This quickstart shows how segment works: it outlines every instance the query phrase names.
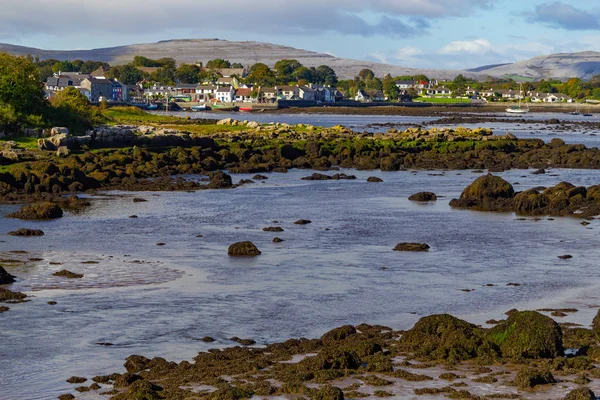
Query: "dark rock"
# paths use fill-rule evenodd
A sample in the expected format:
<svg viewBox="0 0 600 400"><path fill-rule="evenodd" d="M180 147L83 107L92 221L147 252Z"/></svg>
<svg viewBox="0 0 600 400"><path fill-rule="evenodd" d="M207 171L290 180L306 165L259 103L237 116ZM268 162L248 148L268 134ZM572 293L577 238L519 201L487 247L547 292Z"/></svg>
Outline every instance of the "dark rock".
<svg viewBox="0 0 600 400"><path fill-rule="evenodd" d="M376 177L369 177L367 180L367 182L376 183L380 183L384 181L380 178Z"/></svg>
<svg viewBox="0 0 600 400"><path fill-rule="evenodd" d="M478 178L463 191L459 199L453 199L450 203L451 207L462 208L471 208L483 211L507 211L512 210L515 193L511 184L500 177L489 174Z"/></svg>
<svg viewBox="0 0 600 400"><path fill-rule="evenodd" d="M344 400L344 396L343 392L340 388L333 386L329 385L325 385L320 387L312 398L314 400Z"/></svg>
<svg viewBox="0 0 600 400"><path fill-rule="evenodd" d="M92 378L92 381L99 383L101 383L105 384L109 383L110 379L108 376L96 376Z"/></svg>
<svg viewBox="0 0 600 400"><path fill-rule="evenodd" d="M143 198L133 198L133 202L136 203L146 202L149 201Z"/></svg>
<svg viewBox="0 0 600 400"><path fill-rule="evenodd" d="M136 215L132 215L127 218L133 219L137 219L139 217Z"/></svg>
<svg viewBox="0 0 600 400"><path fill-rule="evenodd" d="M238 343L244 346L250 346L256 344L256 341L255 341L251 339L243 339L233 336L230 340Z"/></svg>
<svg viewBox="0 0 600 400"><path fill-rule="evenodd" d="M325 174L318 173L314 173L310 176L301 178L301 180L312 180L310 181L317 180L329 180L333 179L332 176L325 175Z"/></svg>
<svg viewBox="0 0 600 400"><path fill-rule="evenodd" d="M334 329L324 334L321 338L322 342L326 345L330 345L344 340L350 336L358 333L355 327L351 325L346 325Z"/></svg>
<svg viewBox="0 0 600 400"><path fill-rule="evenodd" d="M129 373L136 373L147 369L147 365L151 360L143 356L137 355L130 355L126 360L124 366Z"/></svg>
<svg viewBox="0 0 600 400"><path fill-rule="evenodd" d="M83 377L73 376L68 379L67 380L68 383L74 384L78 384L83 383L87 381L87 378Z"/></svg>
<svg viewBox="0 0 600 400"><path fill-rule="evenodd" d="M39 203L34 203L23 206L19 211L7 215L7 217L14 218L29 220L43 220L61 218L63 215L63 210L57 205L53 203L49 202L37 202Z"/></svg>
<svg viewBox="0 0 600 400"><path fill-rule="evenodd" d="M71 394L63 394L58 396L58 400L71 400L75 399L75 396Z"/></svg>
<svg viewBox="0 0 600 400"><path fill-rule="evenodd" d="M251 242L247 241L243 242L239 242L231 245L228 250L228 254L231 256L257 256L261 254L257 247Z"/></svg>
<svg viewBox="0 0 600 400"><path fill-rule="evenodd" d="M256 175L252 177L253 180L267 180L268 178L267 176L259 174Z"/></svg>
<svg viewBox="0 0 600 400"><path fill-rule="evenodd" d="M143 379L137 379L128 386L127 392L124 393L123 399L129 399L158 400L164 398L159 394L163 389L161 387Z"/></svg>
<svg viewBox="0 0 600 400"><path fill-rule="evenodd" d="M263 231L268 232L283 232L284 230L283 228L279 227L267 227L263 228Z"/></svg>
<svg viewBox="0 0 600 400"><path fill-rule="evenodd" d="M562 256L558 256L558 258L564 260L571 259L574 257L571 255L560 255Z"/></svg>
<svg viewBox="0 0 600 400"><path fill-rule="evenodd" d="M20 230L14 231L9 232L8 235L15 236L22 236L26 237L37 236L43 236L44 232L40 230L36 229L31 229L21 228Z"/></svg>
<svg viewBox="0 0 600 400"><path fill-rule="evenodd" d="M518 372L515 378L514 382L517 387L525 389L526 388L532 388L538 385L550 384L551 383L557 383L550 371L543 370L527 367L525 367Z"/></svg>
<svg viewBox="0 0 600 400"><path fill-rule="evenodd" d="M48 301L47 304L50 305L55 305L58 303L55 301Z"/></svg>
<svg viewBox="0 0 600 400"><path fill-rule="evenodd" d="M211 343L215 341L215 339L209 336L206 336L202 338L201 341L208 342L206 343Z"/></svg>
<svg viewBox="0 0 600 400"><path fill-rule="evenodd" d="M427 202L436 201L437 199L437 195L431 192L420 192L415 194L414 194L409 197L409 200L413 201L422 202Z"/></svg>
<svg viewBox="0 0 600 400"><path fill-rule="evenodd" d="M416 243L412 243L405 242L397 244L393 250L396 251L422 252L427 252L430 248L430 246L426 244Z"/></svg>
<svg viewBox="0 0 600 400"><path fill-rule="evenodd" d="M233 185L231 176L221 171L217 171L209 174L209 181L208 188L214 189L218 189L231 188Z"/></svg>
<svg viewBox="0 0 600 400"><path fill-rule="evenodd" d="M10 274L1 266L0 267L0 285L9 284L10 284L15 282L15 276L14 276Z"/></svg>
<svg viewBox="0 0 600 400"><path fill-rule="evenodd" d="M167 243L160 242L155 244L158 246L165 246L166 244Z"/></svg>
<svg viewBox="0 0 600 400"><path fill-rule="evenodd" d="M512 312L506 322L495 327L489 330L487 337L490 341L498 346L503 357L512 358L555 358L563 355L562 332L560 327L554 320L535 311Z"/></svg>
<svg viewBox="0 0 600 400"><path fill-rule="evenodd" d="M284 239L278 238L280 237L276 237L273 239L273 243L279 243L284 242Z"/></svg>
<svg viewBox="0 0 600 400"><path fill-rule="evenodd" d="M531 174L535 175L542 174L546 174L546 170L542 168L532 172Z"/></svg>
<svg viewBox="0 0 600 400"><path fill-rule="evenodd" d="M134 383L135 382L142 379L139 375L131 373L125 373L117 376L114 380L114 387L117 388L123 388L128 387Z"/></svg>
<svg viewBox="0 0 600 400"><path fill-rule="evenodd" d="M15 303L22 302L27 296L26 294L19 292L13 292L9 290L4 288L0 288L0 302L6 302Z"/></svg>
<svg viewBox="0 0 600 400"><path fill-rule="evenodd" d="M2 313L10 310L10 308L5 306L0 306L0 313Z"/></svg>
<svg viewBox="0 0 600 400"><path fill-rule="evenodd" d="M296 221L295 220L294 224L299 225L304 225L311 224L312 222L311 220L301 219Z"/></svg>
<svg viewBox="0 0 600 400"><path fill-rule="evenodd" d="M89 386L90 390L94 390L95 391L101 389L101 387L98 383L94 383Z"/></svg>
<svg viewBox="0 0 600 400"><path fill-rule="evenodd" d="M65 277L69 279L80 279L84 277L84 275L82 274L73 273L73 272L66 270L62 270L54 273L53 276L58 277Z"/></svg>

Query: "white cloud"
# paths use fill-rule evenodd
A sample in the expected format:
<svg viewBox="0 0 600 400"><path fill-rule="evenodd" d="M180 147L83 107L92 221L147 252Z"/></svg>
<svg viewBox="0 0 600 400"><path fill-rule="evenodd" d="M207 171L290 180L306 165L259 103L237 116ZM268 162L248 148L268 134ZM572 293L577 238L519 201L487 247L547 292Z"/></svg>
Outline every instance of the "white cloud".
<svg viewBox="0 0 600 400"><path fill-rule="evenodd" d="M440 54L480 54L485 53L492 50L493 46L487 39L478 39L470 41L454 41L446 45L440 49Z"/></svg>
<svg viewBox="0 0 600 400"><path fill-rule="evenodd" d="M162 0L105 0L101 2L82 0L0 0L0 41L18 37L31 37L37 35L61 35L63 41L71 40L75 42L85 36L115 34L131 35L149 32L166 32L182 28L207 37L215 30L275 35L295 34L310 35L330 32L368 36L380 35L393 36L412 36L421 34L428 28L428 20L469 15L479 9L490 7L491 0L329 0L239 0L219 1L197 0L178 0L176 4ZM69 34L77 36L69 40Z"/></svg>

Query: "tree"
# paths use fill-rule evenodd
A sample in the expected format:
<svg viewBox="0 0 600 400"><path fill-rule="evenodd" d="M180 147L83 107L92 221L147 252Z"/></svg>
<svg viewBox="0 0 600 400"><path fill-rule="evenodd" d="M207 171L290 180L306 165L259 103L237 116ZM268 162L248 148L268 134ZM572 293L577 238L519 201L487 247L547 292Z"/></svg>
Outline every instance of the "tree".
<svg viewBox="0 0 600 400"><path fill-rule="evenodd" d="M198 81L201 82L214 82L218 80L218 79L223 76L219 73L213 70L209 70L205 69L206 70L201 70L198 74Z"/></svg>
<svg viewBox="0 0 600 400"><path fill-rule="evenodd" d="M151 80L158 82L163 85L170 85L174 84L175 76L175 69L165 67L161 67L151 74Z"/></svg>
<svg viewBox="0 0 600 400"><path fill-rule="evenodd" d="M372 78L374 79L367 80L365 83L367 89L376 90L382 90L382 81L378 78Z"/></svg>
<svg viewBox="0 0 600 400"><path fill-rule="evenodd" d="M77 88L70 86L59 92L53 97L51 101L53 108L52 114L54 122L61 126L66 126L71 130L77 132L82 132L92 127L93 123L94 115L88 100Z"/></svg>
<svg viewBox="0 0 600 400"><path fill-rule="evenodd" d="M316 70L315 83L320 83L328 85L334 85L338 82L337 76L334 70L328 66L324 65L320 65Z"/></svg>
<svg viewBox="0 0 600 400"><path fill-rule="evenodd" d="M157 62L146 57L142 56L135 56L132 63L134 67L160 67L161 65Z"/></svg>
<svg viewBox="0 0 600 400"><path fill-rule="evenodd" d="M187 64L181 64L177 69L175 73L175 78L180 82L186 84L194 84L198 83L199 78L200 68L195 65Z"/></svg>
<svg viewBox="0 0 600 400"><path fill-rule="evenodd" d="M253 84L260 86L272 86L276 84L275 74L273 72L266 64L258 63L251 66L246 81Z"/></svg>
<svg viewBox="0 0 600 400"><path fill-rule="evenodd" d="M122 67L119 75L117 78L121 82L127 85L132 85L136 84L141 81L144 77L143 73L137 68L130 64L129 64Z"/></svg>
<svg viewBox="0 0 600 400"><path fill-rule="evenodd" d="M12 56L6 53L0 53L0 109L4 110L0 114L0 122L7 123L16 123L25 122L30 115L41 115L45 110L47 106L44 90L39 78L39 71L35 64L26 58Z"/></svg>
<svg viewBox="0 0 600 400"><path fill-rule="evenodd" d="M69 61L58 61L53 65L52 70L54 73L63 72L74 72L74 68L71 62Z"/></svg>
<svg viewBox="0 0 600 400"><path fill-rule="evenodd" d="M242 64L240 63L232 63L231 66L231 68L239 69L244 68Z"/></svg>
<svg viewBox="0 0 600 400"><path fill-rule="evenodd" d="M279 82L284 84L290 82L294 80L299 80L295 76L295 72L301 68L304 68L302 64L296 60L291 60L285 59L279 61L275 63L274 68Z"/></svg>
<svg viewBox="0 0 600 400"><path fill-rule="evenodd" d="M563 93L564 93L573 98L574 98L578 97L583 90L583 82L581 79L577 78L571 78L563 85L562 89Z"/></svg>
<svg viewBox="0 0 600 400"><path fill-rule="evenodd" d="M395 81L389 74L384 77L384 78L382 82L382 89L385 95L389 100L396 101L400 96L400 91L396 84L395 85Z"/></svg>
<svg viewBox="0 0 600 400"><path fill-rule="evenodd" d="M420 74L413 77L414 81L418 82L422 81L429 82L429 78L425 75L424 74Z"/></svg>
<svg viewBox="0 0 600 400"><path fill-rule="evenodd" d="M365 81L369 81L373 79L375 76L374 72L372 70L368 69L362 69L358 74L361 80Z"/></svg>
<svg viewBox="0 0 600 400"><path fill-rule="evenodd" d="M304 80L310 83L314 83L315 77L315 76L312 70L306 67L302 66L294 71L293 76L294 80L300 81Z"/></svg>
<svg viewBox="0 0 600 400"><path fill-rule="evenodd" d="M215 59L207 62L206 67L210 69L216 69L231 68L231 64L228 60L220 59Z"/></svg>

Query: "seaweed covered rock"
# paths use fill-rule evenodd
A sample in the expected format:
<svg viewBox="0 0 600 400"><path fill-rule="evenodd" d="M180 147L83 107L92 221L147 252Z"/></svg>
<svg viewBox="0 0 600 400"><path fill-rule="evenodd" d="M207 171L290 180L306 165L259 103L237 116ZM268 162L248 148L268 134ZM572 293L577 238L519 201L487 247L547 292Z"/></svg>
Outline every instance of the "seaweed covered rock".
<svg viewBox="0 0 600 400"><path fill-rule="evenodd" d="M491 347L487 343L479 329L475 325L446 314L440 314L421 318L413 328L404 333L398 342L402 347L413 352L418 357L433 360L448 360L452 362L457 362L487 355L494 355Z"/></svg>
<svg viewBox="0 0 600 400"><path fill-rule="evenodd" d="M208 186L208 188L215 189L231 188L233 185L231 176L221 171L212 172L209 177L210 179Z"/></svg>
<svg viewBox="0 0 600 400"><path fill-rule="evenodd" d="M10 274L1 266L0 267L0 285L9 284L10 284L15 282L15 276L14 276Z"/></svg>
<svg viewBox="0 0 600 400"><path fill-rule="evenodd" d="M119 394L111 398L115 400L158 400L163 398L159 392L162 391L162 387L156 385L146 380L138 379L129 385L127 391Z"/></svg>
<svg viewBox="0 0 600 400"><path fill-rule="evenodd" d="M357 333L356 329L351 325L346 325L331 330L323 335L321 339L324 345L330 345L344 340L350 336Z"/></svg>
<svg viewBox="0 0 600 400"><path fill-rule="evenodd" d="M145 370L147 367L147 365L151 360L143 356L137 355L130 355L126 360L124 366L129 373L136 373Z"/></svg>
<svg viewBox="0 0 600 400"><path fill-rule="evenodd" d="M341 389L337 387L328 385L325 385L319 388L312 398L314 400L344 400L344 395Z"/></svg>
<svg viewBox="0 0 600 400"><path fill-rule="evenodd" d="M549 201L548 197L544 194L535 189L531 189L523 192L518 193L515 197L514 202L515 211L519 214L528 215L540 215L544 213L545 209L548 205Z"/></svg>
<svg viewBox="0 0 600 400"><path fill-rule="evenodd" d="M355 352L336 349L325 349L315 356L304 359L301 363L304 367L310 371L327 370L357 370L361 365L361 359Z"/></svg>
<svg viewBox="0 0 600 400"><path fill-rule="evenodd" d="M429 192L420 192L410 196L409 199L410 201L425 202L429 202L436 201L437 197L435 193Z"/></svg>
<svg viewBox="0 0 600 400"><path fill-rule="evenodd" d="M55 272L53 275L53 276L58 277L64 277L70 279L80 279L84 277L84 276L85 275L76 273L66 270L60 270L62 271Z"/></svg>
<svg viewBox="0 0 600 400"><path fill-rule="evenodd" d="M532 388L538 385L550 384L551 383L557 383L554 377L550 371L533 368L529 367L525 367L518 372L515 378L514 382L517 387L522 388Z"/></svg>
<svg viewBox="0 0 600 400"><path fill-rule="evenodd" d="M595 333L599 335L600 335L600 309L594 318L592 324L592 328Z"/></svg>
<svg viewBox="0 0 600 400"><path fill-rule="evenodd" d="M14 218L29 220L44 220L60 218L63 216L63 210L57 205L51 202L38 202L23 206L19 211L7 215L7 217Z"/></svg>
<svg viewBox="0 0 600 400"><path fill-rule="evenodd" d="M381 178L372 176L367 179L367 182L374 183L379 183L383 182L383 178L382 180Z"/></svg>
<svg viewBox="0 0 600 400"><path fill-rule="evenodd" d="M44 232L42 230L36 229L32 229L22 228L15 231L8 232L8 235L13 236L31 237L36 236L43 236Z"/></svg>
<svg viewBox="0 0 600 400"><path fill-rule="evenodd" d="M524 311L511 314L506 321L490 329L487 335L488 339L499 347L502 357L517 358L554 358L563 355L562 331L560 327L554 320L535 311Z"/></svg>
<svg viewBox="0 0 600 400"><path fill-rule="evenodd" d="M230 246L227 253L231 256L257 256L261 254L259 250L253 243L249 241L244 241L246 242L241 242L235 243Z"/></svg>
<svg viewBox="0 0 600 400"><path fill-rule="evenodd" d="M501 211L512 210L515 193L511 184L502 178L491 174L487 174L478 178L470 185L465 188L459 199L453 199L450 203L451 207L462 208L471 208L483 211Z"/></svg>
<svg viewBox="0 0 600 400"><path fill-rule="evenodd" d="M7 289L1 288L0 289L0 302L22 302L27 296L26 294L19 292L13 292Z"/></svg>
<svg viewBox="0 0 600 400"><path fill-rule="evenodd" d="M570 392L567 396L562 399L565 400L596 400L596 397L593 391L588 388L584 387L580 387Z"/></svg>
<svg viewBox="0 0 600 400"><path fill-rule="evenodd" d="M430 247L428 244L403 242L396 245L393 250L396 251L419 252L425 252L429 251Z"/></svg>

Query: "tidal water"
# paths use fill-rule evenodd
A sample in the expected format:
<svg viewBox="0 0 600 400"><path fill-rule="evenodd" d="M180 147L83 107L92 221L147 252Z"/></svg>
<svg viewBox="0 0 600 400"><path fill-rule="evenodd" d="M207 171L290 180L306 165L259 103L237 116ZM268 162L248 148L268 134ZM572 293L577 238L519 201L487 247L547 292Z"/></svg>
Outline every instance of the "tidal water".
<svg viewBox="0 0 600 400"><path fill-rule="evenodd" d="M286 174L268 173L269 179L230 190L162 193L106 193L96 199L88 210L49 222L29 222L0 217L0 264L20 279L9 288L29 294L31 302L10 306L11 310L0 315L0 399L51 399L74 388L64 381L72 375L91 376L123 371L123 360L130 355L161 356L171 360L191 360L198 351L233 345L232 336L255 339L259 345L294 337L316 337L341 324L378 323L400 329L409 328L420 317L436 313L450 313L483 325L487 319L502 319L506 310L547 307L576 308L580 311L565 319L588 326L600 306L599 221L584 228L576 218L532 219L520 220L512 213L485 213L451 209L447 204L480 174L469 171L418 171L388 172L343 170L359 179L351 181L302 181L314 171L293 170ZM519 190L566 181L587 186L600 183L600 171L555 169L544 175L531 175L529 171L512 170L501 174ZM231 258L226 253L230 243L252 240L263 253L255 258ZM426 242L432 247L428 253L404 253L391 251L398 242ZM442 197L434 204L408 202L409 195L426 189ZM15 238L5 233L22 227L42 229L47 235L39 238ZM62 269L84 274L84 278L76 281L51 276ZM267 226L281 226L286 231L276 234L261 231ZM0 216L18 209L19 205L2 205ZM380 176L384 183L366 183L368 176ZM312 220L312 224L300 226L292 223L300 218ZM218 340L208 345L198 339L208 335ZM135 204L132 197L143 197L149 202ZM274 235L286 240L281 244L271 243ZM557 255L572 254L572 260L559 260ZM247 179L252 175L234 175L234 180Z"/></svg>

